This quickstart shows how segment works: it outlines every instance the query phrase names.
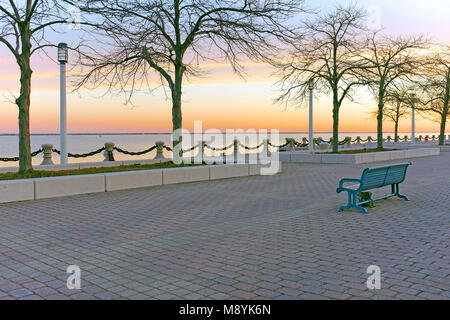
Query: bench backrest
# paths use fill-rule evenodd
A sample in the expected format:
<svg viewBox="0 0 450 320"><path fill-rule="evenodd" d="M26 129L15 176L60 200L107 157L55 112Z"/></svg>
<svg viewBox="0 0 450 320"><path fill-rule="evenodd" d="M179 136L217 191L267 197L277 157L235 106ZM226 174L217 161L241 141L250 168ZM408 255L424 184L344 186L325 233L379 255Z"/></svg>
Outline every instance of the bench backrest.
<svg viewBox="0 0 450 320"><path fill-rule="evenodd" d="M405 179L407 169L411 162L399 164L373 168L369 168L365 169L362 175L361 180L360 191L363 191L390 185L402 183Z"/></svg>

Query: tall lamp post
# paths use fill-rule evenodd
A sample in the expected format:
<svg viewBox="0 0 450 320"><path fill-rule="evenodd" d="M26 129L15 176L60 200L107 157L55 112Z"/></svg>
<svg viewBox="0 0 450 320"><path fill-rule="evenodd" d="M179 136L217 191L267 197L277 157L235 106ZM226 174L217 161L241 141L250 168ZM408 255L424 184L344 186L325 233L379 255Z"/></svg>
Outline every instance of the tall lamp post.
<svg viewBox="0 0 450 320"><path fill-rule="evenodd" d="M60 152L60 164L67 164L67 111L66 88L66 64L68 61L68 48L66 43L58 43L58 60L60 63Z"/></svg>
<svg viewBox="0 0 450 320"><path fill-rule="evenodd" d="M308 148L311 153L314 149L314 145L313 128L313 97L314 83L312 79L311 78L308 82L309 94L309 143Z"/></svg>
<svg viewBox="0 0 450 320"><path fill-rule="evenodd" d="M415 109L416 97L418 96L414 93L411 94L412 104L412 121L411 144L414 145L415 145Z"/></svg>

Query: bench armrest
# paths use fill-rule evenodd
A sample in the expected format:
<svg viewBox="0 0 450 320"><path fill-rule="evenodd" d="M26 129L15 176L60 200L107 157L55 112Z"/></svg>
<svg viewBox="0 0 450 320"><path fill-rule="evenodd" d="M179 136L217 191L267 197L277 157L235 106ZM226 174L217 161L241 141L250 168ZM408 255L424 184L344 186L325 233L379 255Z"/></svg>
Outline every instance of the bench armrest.
<svg viewBox="0 0 450 320"><path fill-rule="evenodd" d="M336 192L339 193L343 191L345 191L343 190L347 188L344 188L344 183L351 182L353 182L361 184L361 180L359 179L343 179L339 182L339 186Z"/></svg>

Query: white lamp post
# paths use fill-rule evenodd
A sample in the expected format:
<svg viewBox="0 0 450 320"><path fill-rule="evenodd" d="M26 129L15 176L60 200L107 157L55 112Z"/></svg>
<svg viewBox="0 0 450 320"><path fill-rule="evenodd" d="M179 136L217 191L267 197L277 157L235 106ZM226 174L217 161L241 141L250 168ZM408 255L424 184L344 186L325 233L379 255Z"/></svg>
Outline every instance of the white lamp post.
<svg viewBox="0 0 450 320"><path fill-rule="evenodd" d="M311 152L314 150L314 146L313 127L313 97L314 83L312 79L311 78L308 82L309 94L309 143L308 147Z"/></svg>
<svg viewBox="0 0 450 320"><path fill-rule="evenodd" d="M58 43L58 60L60 63L60 152L61 150L60 159L60 164L67 164L67 122L66 89L66 64L68 61L68 49L66 43Z"/></svg>
<svg viewBox="0 0 450 320"><path fill-rule="evenodd" d="M415 145L415 104L417 95L414 93L411 94L412 102L412 127L411 140L411 144L414 145Z"/></svg>

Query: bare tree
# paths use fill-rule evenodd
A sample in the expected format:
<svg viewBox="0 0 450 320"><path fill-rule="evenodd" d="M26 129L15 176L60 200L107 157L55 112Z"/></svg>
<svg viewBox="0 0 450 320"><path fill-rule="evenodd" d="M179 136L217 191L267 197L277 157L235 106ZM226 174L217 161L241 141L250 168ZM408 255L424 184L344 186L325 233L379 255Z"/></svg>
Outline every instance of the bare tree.
<svg viewBox="0 0 450 320"><path fill-rule="evenodd" d="M85 86L96 88L106 84L110 92L126 93L128 103L136 90L143 87L150 88L151 75L155 73L159 75L161 85L170 89L172 104L173 143L175 149L181 140L178 129L182 128L182 89L184 77L199 76L198 64L207 61L228 62L238 74L243 75L243 69L240 62L244 59L264 61L276 56L281 42L294 34L289 26L284 24L290 17L303 10L303 0L247 0L243 1L231 0L174 0L170 1L154 0L102 0L96 1L82 0L74 2L82 11L90 14L92 24L100 35L100 39L106 39L106 46L83 59L82 63L87 69L78 84L78 88Z"/></svg>
<svg viewBox="0 0 450 320"><path fill-rule="evenodd" d="M445 142L446 124L450 116L449 108L450 96L450 46L444 47L429 60L431 63L427 67L426 71L424 75L425 79L419 83L418 89L419 93L419 102L417 108L420 112L431 119L440 123L440 131L439 144L444 146Z"/></svg>
<svg viewBox="0 0 450 320"><path fill-rule="evenodd" d="M32 170L30 143L30 102L32 70L30 60L31 56L41 49L54 46L45 40L45 31L58 24L66 23L66 19L61 18L65 10L60 6L56 0L23 0L19 1L9 0L0 0L0 44L5 45L14 56L21 72L20 79L20 94L15 100L19 110L19 172Z"/></svg>
<svg viewBox="0 0 450 320"><path fill-rule="evenodd" d="M397 142L399 141L398 129L400 120L406 116L410 115L411 111L410 111L412 103L411 98L408 87L400 84L396 84L387 90L384 96L383 118L393 122L394 124L394 141ZM379 108L377 107L371 114L374 119L379 119Z"/></svg>
<svg viewBox="0 0 450 320"><path fill-rule="evenodd" d="M369 88L373 93L377 100L378 105L377 120L377 148L383 148L383 120L386 95L389 89L393 86L395 81L400 80L407 79L415 75L419 67L425 62L422 56L414 49L420 49L424 48L427 42L422 36L414 37L413 36L392 38L387 36L380 36L378 32L374 32L367 40L366 48L361 56L374 67L366 69L365 75L369 84Z"/></svg>
<svg viewBox="0 0 450 320"><path fill-rule="evenodd" d="M316 90L323 93L332 93L333 101L333 137L332 142L333 152L338 152L339 112L343 101L347 98L351 100L353 90L356 86L367 84L360 74L369 67L369 63L360 57L363 43L362 38L366 31L365 22L366 13L353 3L346 6L338 5L330 12L303 23L303 31L289 61L275 65L279 71L282 94L277 100L282 101L294 101L302 104L309 91L308 84L310 80L314 82Z"/></svg>

